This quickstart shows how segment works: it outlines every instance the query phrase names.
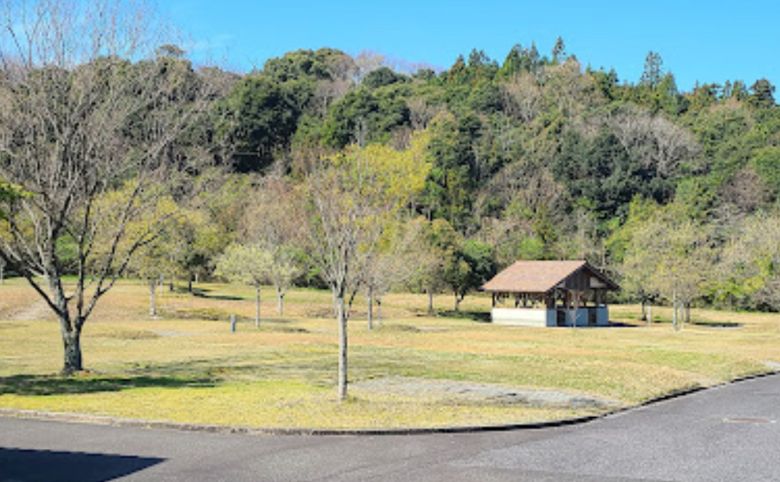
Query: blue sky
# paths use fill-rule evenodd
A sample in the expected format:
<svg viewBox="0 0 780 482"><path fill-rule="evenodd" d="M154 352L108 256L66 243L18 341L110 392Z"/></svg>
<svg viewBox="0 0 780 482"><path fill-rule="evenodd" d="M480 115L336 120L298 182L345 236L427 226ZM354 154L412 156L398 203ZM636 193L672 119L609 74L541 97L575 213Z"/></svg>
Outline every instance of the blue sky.
<svg viewBox="0 0 780 482"><path fill-rule="evenodd" d="M484 49L488 55L501 61L515 42L526 46L535 41L540 51L548 53L558 34L564 38L568 52L576 54L584 65L616 69L621 80L636 81L641 73L645 56L650 49L659 52L664 60L664 67L674 73L681 88L688 89L698 80L706 82L741 79L750 84L757 78L766 77L776 85L780 84L780 3L768 1L734 2L651 1L646 2L568 1L557 2L480 0L476 2L407 0L383 1L359 0L329 1L172 0L162 5L164 15L184 33L190 55L197 61L218 61L235 71L248 71L254 66L261 67L266 59L300 48L335 47L352 54L368 49L394 59L446 68L452 64L458 54L466 54L474 47Z"/></svg>

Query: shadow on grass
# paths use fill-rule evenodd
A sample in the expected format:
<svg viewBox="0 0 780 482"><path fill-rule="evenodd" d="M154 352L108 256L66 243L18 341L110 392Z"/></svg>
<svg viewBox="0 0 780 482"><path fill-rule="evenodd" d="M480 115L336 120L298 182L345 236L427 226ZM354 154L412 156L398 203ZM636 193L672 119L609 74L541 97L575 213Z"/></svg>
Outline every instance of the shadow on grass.
<svg viewBox="0 0 780 482"><path fill-rule="evenodd" d="M219 300L232 301L241 301L246 299L240 296L231 295L227 295L211 294L212 289L204 288L193 288L193 296L202 298Z"/></svg>
<svg viewBox="0 0 780 482"><path fill-rule="evenodd" d="M731 329L742 328L744 325L738 322L718 321L697 320L690 320L692 321L682 323L682 326L689 325L708 328L716 328ZM671 325L672 321L671 319L654 317L652 324L664 324Z"/></svg>
<svg viewBox="0 0 780 482"><path fill-rule="evenodd" d="M487 323L491 322L491 316L490 312L478 311L468 311L440 310L437 311L438 316L457 319L465 319L482 323Z"/></svg>
<svg viewBox="0 0 780 482"><path fill-rule="evenodd" d="M691 321L690 324L698 326L713 328L740 328L744 325L742 323L734 322L727 322L695 321Z"/></svg>
<svg viewBox="0 0 780 482"><path fill-rule="evenodd" d="M627 328L636 328L641 325L630 323L619 321L611 321L610 319L608 327ZM646 322L641 322L644 323L646 326Z"/></svg>
<svg viewBox="0 0 780 482"><path fill-rule="evenodd" d="M38 396L115 392L127 389L138 388L151 388L210 387L215 386L215 381L211 378L188 378L164 376L135 376L119 377L81 376L69 377L50 375L16 375L0 378L0 395L9 394L28 396Z"/></svg>

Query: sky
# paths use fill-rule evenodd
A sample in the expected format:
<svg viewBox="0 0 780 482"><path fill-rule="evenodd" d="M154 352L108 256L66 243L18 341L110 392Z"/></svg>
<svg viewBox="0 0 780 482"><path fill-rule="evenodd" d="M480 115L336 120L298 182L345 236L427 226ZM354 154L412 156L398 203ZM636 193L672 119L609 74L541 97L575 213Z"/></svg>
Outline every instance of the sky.
<svg viewBox="0 0 780 482"><path fill-rule="evenodd" d="M518 43L527 47L534 41L541 52L549 53L558 35L564 39L568 54L575 54L584 66L615 68L621 81L636 82L641 74L646 54L651 50L661 54L665 70L673 73L680 89L689 90L697 82L718 82L739 79L751 84L758 78L767 77L774 85L780 85L780 2L753 0L749 2L694 1L563 1L555 2L514 0L445 1L405 0L256 1L248 0L168 0L162 5L163 15L183 33L185 49L196 62L217 62L234 71L244 72L261 67L266 60L292 50L333 47L354 55L366 50L379 53L391 60L409 65L425 64L438 68L448 68L460 53L466 55L476 46L501 63L512 46Z"/></svg>

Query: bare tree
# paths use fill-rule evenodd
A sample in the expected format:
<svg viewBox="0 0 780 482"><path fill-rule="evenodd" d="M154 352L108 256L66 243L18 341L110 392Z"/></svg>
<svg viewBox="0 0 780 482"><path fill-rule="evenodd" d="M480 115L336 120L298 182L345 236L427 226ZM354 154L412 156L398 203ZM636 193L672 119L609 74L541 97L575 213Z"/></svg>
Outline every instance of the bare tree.
<svg viewBox="0 0 780 482"><path fill-rule="evenodd" d="M347 359L348 341L347 324L351 307L357 294L365 282L366 268L374 262L380 247L380 239L384 229L408 203L413 193L421 190L430 167L427 157L427 136L418 136L407 150L399 152L385 146L371 145L364 148L353 146L334 158L323 160L307 177L308 210L306 233L309 255L331 289L339 330L338 396L343 401L347 395Z"/></svg>
<svg viewBox="0 0 780 482"><path fill-rule="evenodd" d="M363 50L353 59L355 67L353 74L353 82L357 84L361 83L365 76L385 65L385 56L379 53L368 50Z"/></svg>
<svg viewBox="0 0 780 482"><path fill-rule="evenodd" d="M505 111L511 116L525 122L530 122L534 120L543 109L544 103L542 88L537 82L534 76L529 73L517 75L502 85L502 101Z"/></svg>
<svg viewBox="0 0 780 482"><path fill-rule="evenodd" d="M638 158L644 167L653 169L663 176L668 176L674 173L680 163L691 159L699 152L699 147L691 133L669 121L660 115L653 115L636 107L628 106L606 121L625 150L632 156Z"/></svg>
<svg viewBox="0 0 780 482"><path fill-rule="evenodd" d="M412 129L416 131L425 129L433 118L445 108L439 105L433 104L423 97L417 96L409 99L407 103L409 110L410 120Z"/></svg>
<svg viewBox="0 0 780 482"><path fill-rule="evenodd" d="M304 234L301 222L305 215L301 203L301 199L288 183L278 177L270 176L264 179L251 204L245 213L241 229L245 241L261 245L271 255L271 262L268 271L268 279L274 286L276 293L278 314L283 316L284 306L284 298L294 279L303 272L300 253Z"/></svg>
<svg viewBox="0 0 780 482"><path fill-rule="evenodd" d="M360 169L348 169L324 166L310 174L308 188L311 196L310 235L310 254L332 292L339 332L338 395L341 400L347 399L347 358L348 342L347 325L350 309L360 286L362 269L374 255L381 232L381 225L373 219L391 209L382 199L369 195L373 181L378 181L372 173L353 172Z"/></svg>
<svg viewBox="0 0 780 482"><path fill-rule="evenodd" d="M45 0L5 5L0 44L0 176L26 193L7 204L0 243L0 256L33 287L59 319L64 348L64 374L82 370L81 331L98 302L125 272L133 255L157 236L157 223L131 233L127 227L152 207L164 190L153 187L167 184L192 161L175 155L176 141L206 106L204 88L185 61L159 58L131 63L129 59L144 58L148 30L152 24L143 11L125 1L74 2ZM75 255L68 260L58 248L66 239L74 245ZM125 191L122 203L106 202L119 187ZM76 278L67 284L63 276L72 273Z"/></svg>

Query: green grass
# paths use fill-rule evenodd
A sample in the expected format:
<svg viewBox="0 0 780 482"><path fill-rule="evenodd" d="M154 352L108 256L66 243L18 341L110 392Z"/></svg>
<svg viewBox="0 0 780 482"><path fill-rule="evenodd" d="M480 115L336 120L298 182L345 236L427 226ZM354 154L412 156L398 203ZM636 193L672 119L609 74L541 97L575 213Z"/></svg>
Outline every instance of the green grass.
<svg viewBox="0 0 780 482"><path fill-rule="evenodd" d="M250 288L217 284L199 285L198 296L162 290L159 298L161 318L148 317L148 290L144 283L124 282L104 299L86 326L83 341L85 364L90 372L66 379L55 375L60 370L62 351L58 327L34 293L17 279L0 286L0 407L103 415L165 421L259 427L306 427L325 428L392 427L514 423L590 414L588 410L568 410L493 403L463 403L440 397L407 397L352 389L349 401L340 404L336 399L337 326L330 316L330 293L317 290L295 290L288 295L284 317L277 315L271 289L264 290L263 321L259 330L253 326L253 292ZM627 406L682 388L705 386L766 370L766 361L780 361L780 315L694 310L695 324L675 333L667 323L642 324L637 321L637 306L611 306L611 319L625 323L626 327L587 329L539 329L496 326L483 322L491 301L485 296L468 296L462 305L463 314L451 314L452 296L436 297L440 317L425 316L426 296L394 293L383 300L384 321L373 331L366 330L364 300L358 298L350 325L350 380L357 381L387 376L497 383L513 387L556 389L608 398ZM230 333L228 315L239 315L238 333ZM669 318L669 309L653 309L660 321ZM731 323L738 328L718 328Z"/></svg>

